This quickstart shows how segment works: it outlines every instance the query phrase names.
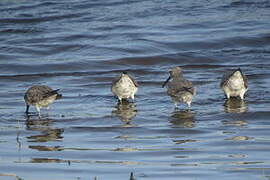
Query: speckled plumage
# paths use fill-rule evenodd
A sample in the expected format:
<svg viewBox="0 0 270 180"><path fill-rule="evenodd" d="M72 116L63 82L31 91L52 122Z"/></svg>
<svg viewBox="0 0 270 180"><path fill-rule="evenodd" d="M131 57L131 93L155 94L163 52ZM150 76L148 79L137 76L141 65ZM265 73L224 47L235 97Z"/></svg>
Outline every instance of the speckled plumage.
<svg viewBox="0 0 270 180"><path fill-rule="evenodd" d="M122 99L126 99L131 98L133 101L134 99L134 97L138 89L138 85L136 81L134 80L132 76L129 75L125 72L123 73L113 81L111 89L113 94L118 97L118 98L121 103Z"/></svg>
<svg viewBox="0 0 270 180"><path fill-rule="evenodd" d="M179 102L182 102L187 103L187 104L189 108L191 107L191 103L193 99L193 97L196 93L196 91L192 83L188 80L183 77L182 71L180 67L175 67L170 70L170 76L165 82L163 85L163 88L167 83L168 81L167 93L172 99L175 105L175 107L177 107ZM170 79L172 79L173 80L169 82Z"/></svg>
<svg viewBox="0 0 270 180"><path fill-rule="evenodd" d="M223 90L225 94L228 99L232 97L238 97L238 96L242 99L244 99L244 96L246 92L248 89L248 81L247 77L243 74L240 68L239 69L233 70L228 71L224 73L223 77L220 84L221 89Z"/></svg>
<svg viewBox="0 0 270 180"><path fill-rule="evenodd" d="M26 112L27 114L30 106L31 105L32 105L36 107L36 109L40 115L40 109L43 107L47 107L57 99L61 97L61 94L58 94L58 90L60 89L55 90L45 85L36 85L31 87L25 92L24 98L26 105Z"/></svg>

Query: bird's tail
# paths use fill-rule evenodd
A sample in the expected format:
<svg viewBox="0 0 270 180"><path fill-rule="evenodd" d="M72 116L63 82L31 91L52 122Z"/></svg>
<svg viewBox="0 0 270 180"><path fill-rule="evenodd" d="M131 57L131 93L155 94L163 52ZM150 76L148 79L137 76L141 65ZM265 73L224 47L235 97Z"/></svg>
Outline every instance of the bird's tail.
<svg viewBox="0 0 270 180"><path fill-rule="evenodd" d="M50 97L51 96L56 95L56 99L58 99L62 98L62 94L60 94L57 92L61 89L58 89L51 91L46 94L46 97Z"/></svg>

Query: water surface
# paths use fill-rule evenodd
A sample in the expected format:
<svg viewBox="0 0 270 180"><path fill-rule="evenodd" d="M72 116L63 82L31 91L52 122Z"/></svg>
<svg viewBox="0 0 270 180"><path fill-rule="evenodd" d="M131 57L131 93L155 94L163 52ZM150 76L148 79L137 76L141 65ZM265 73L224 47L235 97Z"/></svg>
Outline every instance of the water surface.
<svg viewBox="0 0 270 180"><path fill-rule="evenodd" d="M88 1L80 0L40 1L27 1L5 0L0 2L0 145L0 179L56 180L95 179L128 179L131 171L137 179L249 179L270 179L270 134L269 110L270 102L269 90L270 60L270 31L270 2L261 0L256 1L246 0L208 0L190 1L128 0ZM168 78L168 69L175 66L182 66L185 77L192 81L197 88L197 95L189 112L183 104L177 111L161 85ZM30 109L33 113L29 116L24 115L25 107L23 96L27 88L35 84L46 84L55 89L60 88L63 98L52 105L50 110L43 110L41 119L36 116L34 107ZM238 67L242 69L249 79L249 90L244 101L234 100L227 101L219 87L219 82L224 71ZM135 77L140 86L134 103L119 104L110 91L111 81L123 71L127 71Z"/></svg>

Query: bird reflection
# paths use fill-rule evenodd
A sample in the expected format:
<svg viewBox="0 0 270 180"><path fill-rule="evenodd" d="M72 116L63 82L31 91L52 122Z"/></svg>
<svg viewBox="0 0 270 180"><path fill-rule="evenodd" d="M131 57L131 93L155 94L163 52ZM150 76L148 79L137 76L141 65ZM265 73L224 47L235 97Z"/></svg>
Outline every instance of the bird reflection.
<svg viewBox="0 0 270 180"><path fill-rule="evenodd" d="M132 119L136 116L137 112L136 106L135 103L126 101L122 101L122 103L118 103L115 107L115 110L112 111L112 114L117 116L120 120L126 124L131 124Z"/></svg>
<svg viewBox="0 0 270 180"><path fill-rule="evenodd" d="M195 126L194 113L191 112L193 111L187 110L176 110L178 111L174 111L171 116L171 120L170 121L173 125L187 128L193 128Z"/></svg>
<svg viewBox="0 0 270 180"><path fill-rule="evenodd" d="M63 129L59 128L53 128L52 126L53 120L48 118L39 118L35 116L27 116L26 125L26 129L29 131L37 131L41 133L42 134L34 135L27 136L28 142L43 142L41 143L52 141L58 141L64 137L61 136L64 131ZM40 151L57 151L59 150L59 146L52 147L42 146L43 145L36 146L30 145L29 148L34 149L36 149Z"/></svg>
<svg viewBox="0 0 270 180"><path fill-rule="evenodd" d="M224 111L228 113L240 113L247 112L248 110L248 106L246 102L244 100L236 98L229 98L231 99L227 99L224 104Z"/></svg>

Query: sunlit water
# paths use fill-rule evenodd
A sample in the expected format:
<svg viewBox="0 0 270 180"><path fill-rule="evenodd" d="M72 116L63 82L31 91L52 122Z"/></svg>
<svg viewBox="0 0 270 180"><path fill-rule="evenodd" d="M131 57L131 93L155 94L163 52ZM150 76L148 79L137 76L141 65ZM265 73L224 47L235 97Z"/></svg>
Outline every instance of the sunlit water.
<svg viewBox="0 0 270 180"><path fill-rule="evenodd" d="M270 97L269 93L270 81L270 36L269 29L270 5L269 1L227 0L171 1L145 0L141 1L133 0L85 1L81 0L59 1L27 1L5 0L0 2L0 168L0 179L51 180L59 180L92 179L96 176L98 180L114 179L128 180L132 171L136 179L236 179L269 179L270 175ZM182 65L185 77L192 81L198 90L190 111L183 103L177 111L161 85L168 78L168 68ZM34 106L29 110L33 113L29 116L24 115L25 107L23 96L27 88L35 84L45 84L61 91L63 98L55 102L49 110L42 110L41 119L36 116ZM249 79L249 90L244 101L234 99L227 102L219 86L223 71L238 67L242 69ZM135 77L139 84L139 90L134 103L118 104L110 89L112 79L123 71L127 71Z"/></svg>

